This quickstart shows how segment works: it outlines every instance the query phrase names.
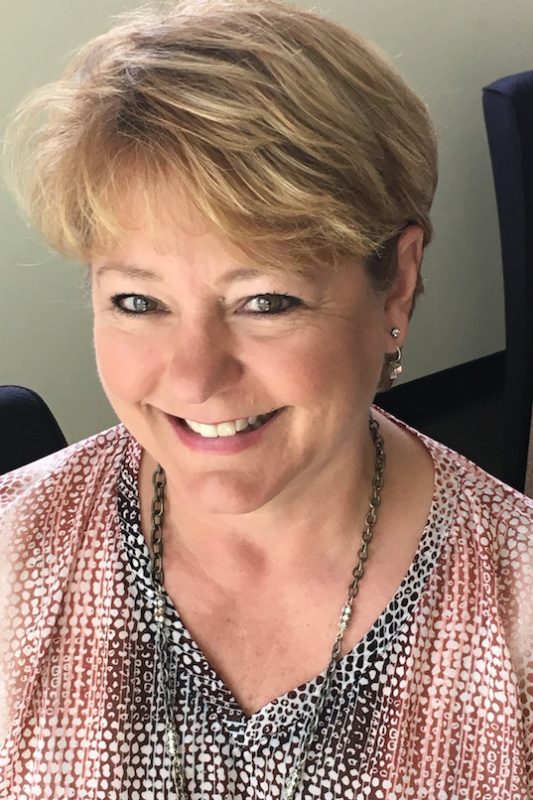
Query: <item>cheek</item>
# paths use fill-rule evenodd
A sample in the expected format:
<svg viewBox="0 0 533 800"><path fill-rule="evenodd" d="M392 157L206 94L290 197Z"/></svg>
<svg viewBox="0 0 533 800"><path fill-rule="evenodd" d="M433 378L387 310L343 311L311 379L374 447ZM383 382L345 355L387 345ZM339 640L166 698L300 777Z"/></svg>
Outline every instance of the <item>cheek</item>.
<svg viewBox="0 0 533 800"><path fill-rule="evenodd" d="M379 374L383 355L379 337L372 332L376 330L372 320L362 316L358 321L339 320L338 323L322 331L293 354L293 362L299 374L298 379L303 385L316 386L322 392L335 392L336 387L341 391L350 391L360 384L372 383L374 374Z"/></svg>
<svg viewBox="0 0 533 800"><path fill-rule="evenodd" d="M104 389L108 395L126 399L142 395L152 383L158 371L158 364L157 349L145 340L125 334L114 326L105 325L95 322L94 331L94 346L97 366L100 379Z"/></svg>
<svg viewBox="0 0 533 800"><path fill-rule="evenodd" d="M331 403L332 398L344 395L351 399L356 393L359 383L367 370L361 362L362 354L353 345L352 338L344 336L339 331L330 336L321 331L318 335L306 337L304 341L294 342L288 337L282 347L278 346L271 351L266 350L248 359L249 368L264 386L270 388L280 400L289 405L300 406L319 409Z"/></svg>

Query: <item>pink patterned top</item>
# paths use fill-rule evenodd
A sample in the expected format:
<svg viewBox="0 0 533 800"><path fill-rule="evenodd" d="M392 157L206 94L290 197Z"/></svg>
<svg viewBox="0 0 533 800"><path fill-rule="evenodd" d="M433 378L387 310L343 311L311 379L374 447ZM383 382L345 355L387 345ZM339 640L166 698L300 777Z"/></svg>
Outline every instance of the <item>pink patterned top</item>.
<svg viewBox="0 0 533 800"><path fill-rule="evenodd" d="M311 746L298 797L343 800L426 798L434 800L530 800L533 796L533 503L447 448L423 436L436 466L433 504L415 559L393 599L360 643L339 661L331 701L324 710L321 727ZM148 552L140 526L137 478L141 447L121 425L0 478L1 584L1 682L0 797L14 799L139 800L174 798L163 742L162 697L155 675L154 596ZM179 614L167 597L167 616L172 646L169 666L181 754L190 800L269 800L279 797L324 675L278 698L247 718L180 620Z"/></svg>

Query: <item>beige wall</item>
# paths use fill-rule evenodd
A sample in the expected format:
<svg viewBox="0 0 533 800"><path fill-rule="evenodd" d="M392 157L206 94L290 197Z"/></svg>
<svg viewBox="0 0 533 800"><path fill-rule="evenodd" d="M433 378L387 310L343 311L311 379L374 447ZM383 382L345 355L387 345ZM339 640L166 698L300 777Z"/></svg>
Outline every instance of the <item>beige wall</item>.
<svg viewBox="0 0 533 800"><path fill-rule="evenodd" d="M418 307L406 353L407 380L500 350L504 347L503 306L496 210L481 108L481 87L503 75L533 68L533 4L528 0L514 0L510 3L488 0L332 0L317 5L325 12L369 35L391 56L412 86L423 95L436 122L440 139L440 184L434 208L437 237L426 257L427 294ZM30 386L44 395L71 442L114 424L114 417L99 387L92 355L89 304L81 267L67 263L49 253L20 220L6 191L0 188L0 231L1 253L0 286L0 383L17 383ZM0 0L0 126L9 110L26 91L56 75L67 53L91 36L105 29L111 15L138 4L127 0Z"/></svg>

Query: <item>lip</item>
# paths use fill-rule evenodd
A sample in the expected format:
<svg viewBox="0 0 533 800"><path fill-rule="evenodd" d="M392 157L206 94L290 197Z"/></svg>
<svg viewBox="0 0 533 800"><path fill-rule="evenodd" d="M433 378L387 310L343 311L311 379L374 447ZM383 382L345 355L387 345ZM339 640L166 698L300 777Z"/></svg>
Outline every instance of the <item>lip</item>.
<svg viewBox="0 0 533 800"><path fill-rule="evenodd" d="M191 450L196 452L226 455L238 453L259 443L264 436L268 434L268 430L281 415L286 408L279 408L272 418L255 430L239 433L233 436L210 438L205 438L188 428L175 417L167 414L166 416L172 428L182 443Z"/></svg>

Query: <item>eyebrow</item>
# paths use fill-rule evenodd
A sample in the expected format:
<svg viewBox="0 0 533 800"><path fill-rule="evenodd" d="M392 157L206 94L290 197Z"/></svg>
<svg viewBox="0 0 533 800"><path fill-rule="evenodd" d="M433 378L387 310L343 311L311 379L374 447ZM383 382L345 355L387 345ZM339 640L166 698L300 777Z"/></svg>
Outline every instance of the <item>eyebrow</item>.
<svg viewBox="0 0 533 800"><path fill-rule="evenodd" d="M96 277L99 278L106 273L115 272L126 275L128 277L137 278L154 281L160 280L160 277L155 273L149 270L141 268L132 264L124 264L116 262L111 262L100 266L96 271Z"/></svg>
<svg viewBox="0 0 533 800"><path fill-rule="evenodd" d="M128 264L117 262L111 262L100 266L96 271L96 277L99 278L103 275L110 272L117 272L131 278L136 278L156 282L162 280L161 276L150 270L145 269L133 264ZM221 276L219 282L226 284L236 281L250 279L263 276L271 272L251 267L244 268L240 267L229 271Z"/></svg>

